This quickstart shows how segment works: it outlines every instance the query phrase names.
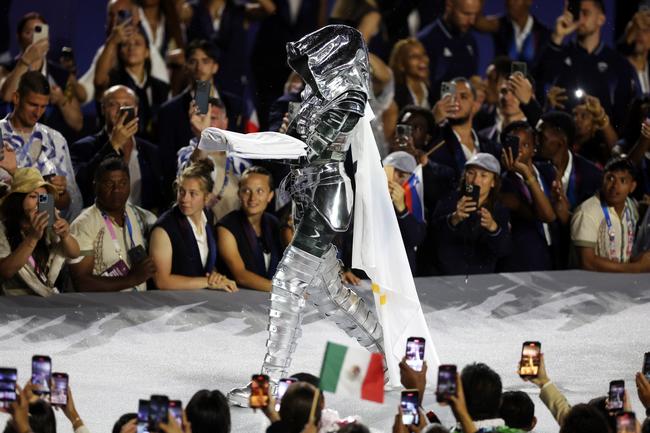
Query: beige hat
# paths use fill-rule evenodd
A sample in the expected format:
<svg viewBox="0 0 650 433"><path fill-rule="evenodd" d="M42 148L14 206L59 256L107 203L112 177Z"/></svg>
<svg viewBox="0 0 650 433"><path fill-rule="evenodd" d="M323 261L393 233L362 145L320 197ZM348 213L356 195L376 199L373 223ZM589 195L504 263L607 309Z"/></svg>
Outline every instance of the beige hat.
<svg viewBox="0 0 650 433"><path fill-rule="evenodd" d="M38 169L32 167L27 168L18 168L15 172L12 181L11 187L6 197L5 198L14 193L26 193L28 194L34 191L40 187L44 187L47 191L47 192L56 196L57 192L56 188L51 184L45 181Z"/></svg>

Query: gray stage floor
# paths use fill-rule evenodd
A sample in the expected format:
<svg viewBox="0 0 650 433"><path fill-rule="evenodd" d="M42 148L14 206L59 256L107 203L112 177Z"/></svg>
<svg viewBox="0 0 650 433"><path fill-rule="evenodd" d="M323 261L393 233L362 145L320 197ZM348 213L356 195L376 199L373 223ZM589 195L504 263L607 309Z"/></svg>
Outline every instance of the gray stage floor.
<svg viewBox="0 0 650 433"><path fill-rule="evenodd" d="M204 388L226 390L244 383L261 365L266 337L266 312L268 295L245 290L233 295L204 291L188 293L67 294L47 299L27 298L0 298L0 366L17 366L21 383L29 378L31 354L48 354L53 358L53 370L68 372L78 409L93 433L106 433L121 414L136 411L137 400L158 392L187 401L196 390ZM550 376L566 394L570 402L577 403L605 393L610 379L625 379L634 408L641 417L642 407L635 392L634 375L641 367L643 353L650 350L650 286L647 275L621 276L575 272L495 275L472 277L467 285L462 277L416 279L416 283L433 340L442 362L461 365L481 360L501 374L505 389L523 389L532 395L539 420L537 432L555 432L559 430L537 396L536 388L520 381L515 372L523 340L541 340ZM355 343L328 321L320 320L313 310L305 318L304 332L291 370L318 373L326 340L351 345ZM390 432L400 392L390 391L383 406L327 394L327 403L343 416L358 415L376 431ZM233 432L263 432L267 423L262 414L239 408L232 410ZM449 409L437 407L430 390L425 401L449 425L452 419ZM57 414L60 432L71 431L61 414Z"/></svg>

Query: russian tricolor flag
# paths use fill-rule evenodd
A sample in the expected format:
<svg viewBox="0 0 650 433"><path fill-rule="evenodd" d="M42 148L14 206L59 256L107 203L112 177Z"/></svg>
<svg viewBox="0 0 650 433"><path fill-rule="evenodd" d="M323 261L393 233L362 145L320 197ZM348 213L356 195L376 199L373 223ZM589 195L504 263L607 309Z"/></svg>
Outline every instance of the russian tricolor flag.
<svg viewBox="0 0 650 433"><path fill-rule="evenodd" d="M405 192L405 200L407 208L412 215L420 222L424 222L424 208L422 199L423 195L422 166L418 165L410 177L403 185Z"/></svg>

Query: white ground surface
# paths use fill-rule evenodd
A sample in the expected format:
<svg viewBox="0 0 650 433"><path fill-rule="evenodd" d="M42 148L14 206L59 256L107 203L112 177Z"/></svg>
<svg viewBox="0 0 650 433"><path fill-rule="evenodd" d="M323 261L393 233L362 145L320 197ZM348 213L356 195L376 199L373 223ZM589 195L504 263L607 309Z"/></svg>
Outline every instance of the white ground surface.
<svg viewBox="0 0 650 433"><path fill-rule="evenodd" d="M246 291L234 295L212 292L83 295L69 294L50 299L20 298L0 298L0 367L18 367L20 383L29 379L31 355L38 353L52 356L54 370L69 373L77 407L93 433L107 433L120 414L137 411L137 400L159 392L187 402L195 391L205 388L226 391L245 382L259 368L265 352L267 295ZM496 275L470 278L468 285L460 277L415 280L440 361L460 365L482 360L500 373L506 390L519 389L529 392L536 405L539 432L555 432L559 429L537 396L537 388L521 381L515 372L522 341L540 339L550 375L573 404L606 393L609 380L624 379L635 411L642 418L643 411L635 391L634 375L641 367L643 353L650 350L650 279L646 276L618 276L577 272ZM330 321L320 320L313 310L305 317L303 333L291 372L305 371L318 374L326 340L352 345L356 344ZM383 405L326 394L327 404L343 416L358 415L377 432L390 432L399 396L399 390L388 392ZM233 432L263 432L267 423L263 415L247 409L232 408ZM435 405L432 382L424 405L434 410L449 426L452 422L450 410ZM61 413L57 413L60 433L72 430ZM0 422L8 418L0 413Z"/></svg>

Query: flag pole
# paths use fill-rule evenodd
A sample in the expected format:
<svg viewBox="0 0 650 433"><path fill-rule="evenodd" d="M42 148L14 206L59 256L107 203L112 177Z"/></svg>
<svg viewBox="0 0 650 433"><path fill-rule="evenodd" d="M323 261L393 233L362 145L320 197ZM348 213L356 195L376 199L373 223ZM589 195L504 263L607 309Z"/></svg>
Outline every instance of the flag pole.
<svg viewBox="0 0 650 433"><path fill-rule="evenodd" d="M310 412L309 417L309 423L314 424L315 424L315 413L317 404L318 404L320 393L321 392L319 388L316 388L314 395Z"/></svg>

